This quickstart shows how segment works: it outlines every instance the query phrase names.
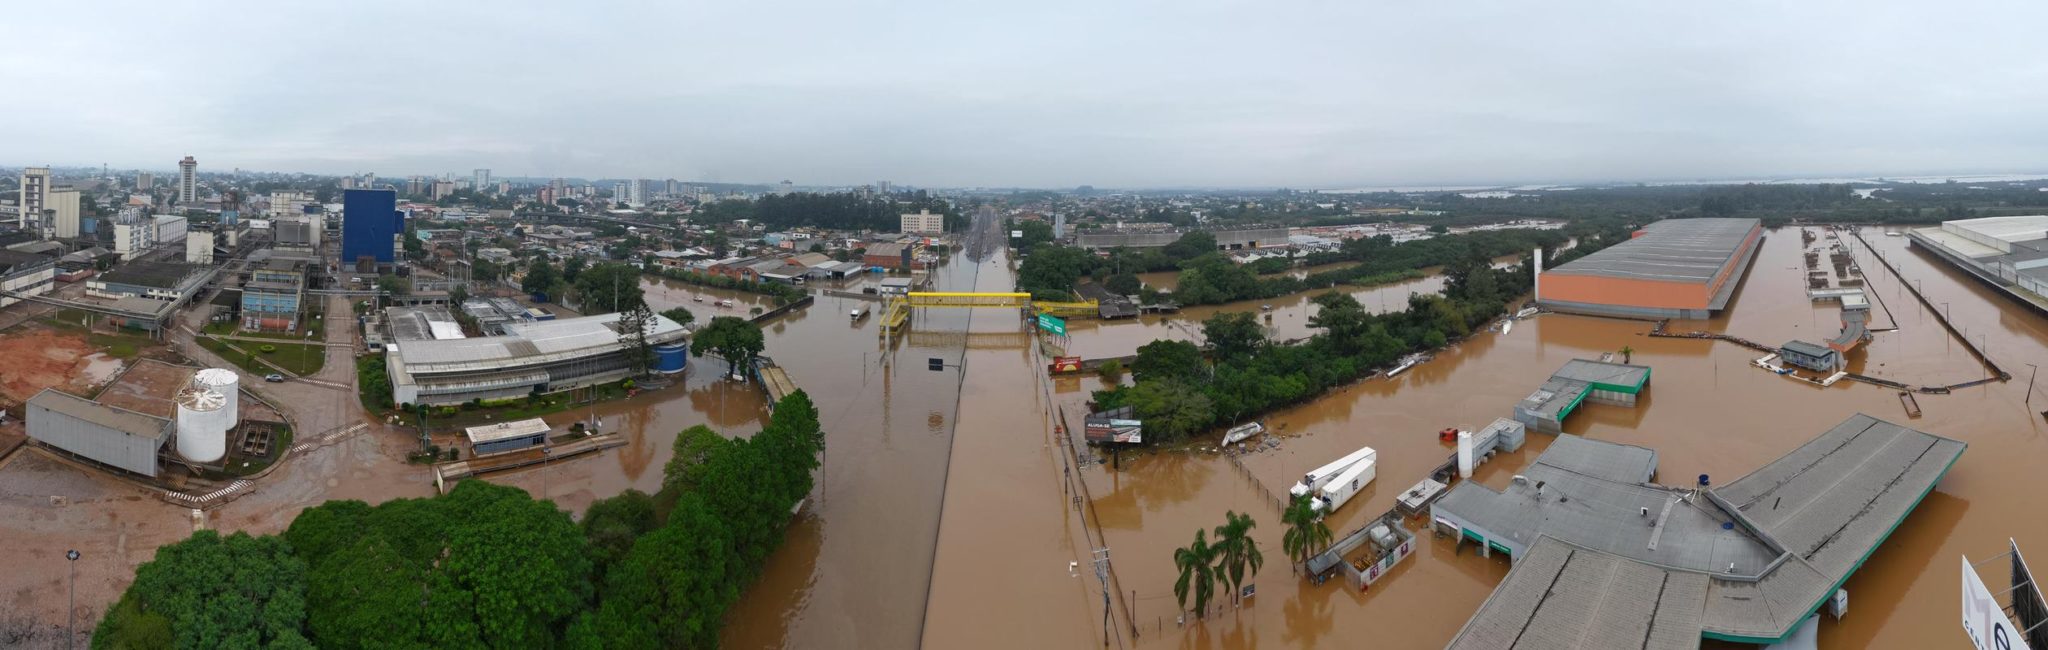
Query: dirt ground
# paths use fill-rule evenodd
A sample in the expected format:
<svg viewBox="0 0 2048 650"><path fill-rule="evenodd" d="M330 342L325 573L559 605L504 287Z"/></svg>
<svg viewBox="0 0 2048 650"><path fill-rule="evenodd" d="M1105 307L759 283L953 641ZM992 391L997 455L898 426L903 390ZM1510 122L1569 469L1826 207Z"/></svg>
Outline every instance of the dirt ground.
<svg viewBox="0 0 2048 650"><path fill-rule="evenodd" d="M0 394L11 401L20 402L47 388L65 388L83 394L90 384L92 373L86 372L95 362L96 352L80 334L62 332L39 326L29 325L8 330L0 339L0 375Z"/></svg>
<svg viewBox="0 0 2048 650"><path fill-rule="evenodd" d="M144 360L134 364L110 383L99 396L99 401L105 404L164 418L175 418L175 397L178 391L189 383L194 370L151 360Z"/></svg>

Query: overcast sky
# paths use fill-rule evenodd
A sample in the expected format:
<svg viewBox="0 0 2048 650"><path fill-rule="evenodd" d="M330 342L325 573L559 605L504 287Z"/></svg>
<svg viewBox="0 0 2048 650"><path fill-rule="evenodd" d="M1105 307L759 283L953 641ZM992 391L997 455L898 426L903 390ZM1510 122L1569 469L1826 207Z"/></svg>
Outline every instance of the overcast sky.
<svg viewBox="0 0 2048 650"><path fill-rule="evenodd" d="M2048 4L2037 2L1736 2L1318 1L1202 2L920 0L874 4L838 1L610 2L103 2L76 0L7 11L0 47L0 164L108 165L170 170L186 154L208 169L436 174L489 166L497 175L667 178L830 185L887 181L928 186L1369 186L1752 178L1770 176L2048 171Z"/></svg>

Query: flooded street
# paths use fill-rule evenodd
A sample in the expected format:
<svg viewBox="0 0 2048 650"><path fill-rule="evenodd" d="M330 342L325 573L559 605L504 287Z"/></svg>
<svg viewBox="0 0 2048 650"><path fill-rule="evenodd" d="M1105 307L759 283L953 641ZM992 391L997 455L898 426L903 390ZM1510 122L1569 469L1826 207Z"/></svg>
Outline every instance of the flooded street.
<svg viewBox="0 0 2048 650"><path fill-rule="evenodd" d="M1099 647L1103 642L1102 590L1091 563L1096 548L1108 548L1116 593L1111 645L1119 647L1441 647L1508 573L1509 561L1466 553L1418 528L1417 552L1367 593L1352 592L1339 581L1313 585L1289 570L1275 494L1304 471L1363 444L1379 450L1378 479L1329 519L1339 537L1393 506L1394 496L1452 455L1434 432L1449 426L1472 429L1511 413L1512 406L1568 360L1633 348L1633 362L1654 369L1639 407L1589 406L1565 422L1569 433L1657 449L1662 477L1739 477L1858 411L1964 441L1971 447L1945 479L1848 582L1852 607L1845 620L1822 619L1822 648L1966 648L1954 619L1957 555L1989 556L2012 536L2027 550L2048 539L2048 524L2032 501L2048 484L2036 467L2048 460L2048 427L2027 402L2028 364L2048 364L2048 323L1898 238L1867 230L1874 251L1853 241L1880 324L1897 323L1849 358L1853 372L1914 384L1949 384L1981 378L1986 372L1903 286L1915 282L2015 379L1918 399L1925 416L1908 419L1893 390L1847 380L1825 389L1771 375L1748 365L1759 353L1725 342L1647 336L1650 323L1550 314L1518 323L1510 334L1481 333L1396 378L1361 382L1265 418L1278 447L1247 454L1240 467L1200 443L1075 466L1055 431L1057 412L1077 436L1095 376L1044 377L1045 354L1011 309L923 309L907 334L884 347L875 317L849 323L848 311L880 301L821 294L811 307L766 323L767 353L816 401L828 441L818 489L759 578L729 615L721 641L733 648ZM51 461L21 454L0 478L0 506L29 550L14 588L30 593L59 586L63 547L121 561L80 567L80 603L109 603L156 547L190 533L190 513L104 477L37 466ZM547 417L557 428L594 418L630 441L623 448L488 477L555 499L571 512L626 489L656 490L678 431L702 423L727 436L751 436L768 414L758 386L722 380L723 361L695 357L679 385ZM428 469L401 461L413 440L409 431L376 426L310 449L247 495L208 514L209 528L279 532L300 509L336 497L380 501L433 494ZM1806 298L1796 229L1771 231L1727 315L1708 321L1674 321L1670 329L1722 332L1769 344L1829 338L1839 325L1838 306ZM1178 623L1171 552L1222 520L1226 511L1250 513L1266 562L1244 607L1218 606L1204 622ZM1199 319L1271 303L1276 338L1307 337L1313 307L1300 295L1113 323L1072 319L1067 353L1094 358L1128 355L1155 338L1199 339ZM655 309L686 307L701 321L773 306L763 297L649 279L644 286ZM977 264L958 254L935 271L938 290L1007 291L1013 283L1002 255ZM1524 448L1480 467L1476 479L1499 488L1550 445L1552 436L1531 433ZM1438 291L1443 280L1435 276L1353 292L1370 309L1401 309L1410 292ZM1089 496L1078 504L1065 484L1070 470ZM1875 253L1899 267L1904 281L1875 262Z"/></svg>
<svg viewBox="0 0 2048 650"><path fill-rule="evenodd" d="M2035 468L2048 457L2041 419L2025 403L2027 363L2048 363L2048 324L1922 253L1872 231L1871 241L1936 300L1949 302L1957 326L1985 339L1993 358L2015 371L2015 381L1919 398L1925 417L1907 418L1893 390L1848 381L1824 389L1771 375L1748 365L1759 353L1728 343L1648 337L1649 323L1551 314L1521 323L1509 334L1482 333L1392 381L1372 379L1266 418L1281 445L1243 458L1249 477L1219 455L1196 449L1125 458L1121 471L1097 464L1085 471L1121 584L1131 592L1137 646L1202 647L1381 645L1388 647L1441 647L1476 609L1510 568L1507 559L1455 554L1451 542L1420 534L1420 551L1367 593L1352 593L1338 581L1315 586L1290 573L1280 545L1279 507L1264 494L1282 491L1304 471L1363 444L1379 449L1379 479L1329 520L1339 537L1392 506L1395 496L1453 453L1434 433L1447 425L1473 429L1511 413L1512 406L1568 360L1633 347L1634 362L1654 368L1649 391L1636 409L1592 405L1566 422L1569 433L1653 448L1660 454L1660 476L1739 477L1859 411L1965 441L1972 446L1950 474L1846 585L1854 604L1845 620L1823 619L1820 645L1827 648L1915 648L1968 647L1953 619L1958 554L1995 554L2005 538L2048 540L2048 525L2031 502L2047 483ZM1824 339L1838 328L1837 306L1804 296L1796 230L1771 232L1730 313L1711 321L1674 322L1671 329L1723 331L1770 344L1793 338ZM1176 626L1171 550L1187 543L1196 529L1219 525L1226 510L1251 513L1260 524L1253 532L1267 558L1254 600L1187 628ZM1872 346L1851 355L1852 370L1909 383L1947 384L1982 377L1985 371L1902 290L1900 282L1872 260L1863 264L1873 297L1881 296L1901 329L1877 334ZM1552 436L1532 433L1526 447L1479 468L1477 479L1497 488L1549 446ZM1056 381L1056 398L1076 414L1099 381L1091 377ZM1115 332L1121 325L1074 330L1075 347L1126 355L1132 340L1090 341L1086 337ZM1052 609L1022 590L1017 598L981 604L996 611Z"/></svg>

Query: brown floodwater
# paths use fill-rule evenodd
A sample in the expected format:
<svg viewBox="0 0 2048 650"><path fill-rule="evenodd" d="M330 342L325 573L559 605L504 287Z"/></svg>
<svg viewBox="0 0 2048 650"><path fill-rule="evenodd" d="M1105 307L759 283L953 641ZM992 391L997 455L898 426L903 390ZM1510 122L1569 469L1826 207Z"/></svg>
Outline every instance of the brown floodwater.
<svg viewBox="0 0 2048 650"><path fill-rule="evenodd" d="M1848 583L1852 606L1846 620L1823 619L1823 648L1965 648L1955 622L1956 557L1995 555L2009 536L2028 549L2048 537L2048 524L2031 501L2048 483L2036 468L2048 459L2048 427L2027 402L2028 364L2048 364L2048 322L1895 237L1868 237L1906 277L1895 277L1854 244L1888 330L1850 357L1851 369L1912 384L1950 384L1986 373L1903 287L1915 282L2016 380L1919 398L1925 417L1908 420L1892 390L1847 381L1824 390L1749 367L1757 353L1729 343L1647 337L1648 323L1558 315L1523 321L1510 334L1482 333L1393 380L1367 380L1266 418L1280 445L1244 457L1245 472L1198 444L1079 469L1092 500L1078 511L1063 488L1061 455L1047 407L1062 404L1074 429L1095 377L1043 378L1044 356L1008 310L923 310L909 335L883 346L874 319L849 324L847 310L876 303L835 296L767 325L767 352L817 401L827 436L827 453L815 495L728 620L721 641L730 648L1095 647L1102 643L1101 591L1088 565L1093 546L1108 546L1120 593L1113 645L1213 648L1352 646L1441 647L1509 570L1507 560L1455 553L1451 543L1422 534L1418 553L1365 594L1335 582L1314 586L1288 571L1276 506L1264 494L1286 488L1302 471L1364 444L1379 449L1379 479L1331 519L1339 536L1360 525L1452 452L1433 435L1444 426L1476 427L1499 417L1565 361L1631 346L1635 362L1655 368L1650 388L1636 409L1590 405L1566 423L1570 433L1656 448L1664 476L1740 476L1859 410L1971 444L1947 477ZM699 423L738 437L757 431L766 412L758 387L719 380L717 359L694 359L680 385L548 419L558 425L593 416L630 439L627 447L490 478L551 496L573 511L629 487L653 491L677 431ZM190 531L185 509L119 496L130 491L82 479L80 485L0 484L9 513L30 524L31 547L76 545L115 564L81 571L81 590L111 600L153 548ZM407 431L375 426L283 467L250 495L212 513L211 527L276 533L298 509L332 498L383 499L431 494L426 469L398 460L412 442ZM1724 332L1771 344L1833 335L1838 307L1805 297L1797 231L1772 231L1726 316L1672 327ZM1186 627L1176 624L1171 551L1233 510L1252 514L1266 561L1253 600ZM1089 357L1126 355L1153 338L1191 338L1206 315L1274 305L1273 329L1282 339L1308 335L1306 295L1192 309L1176 317L1106 323L1072 320L1068 350ZM687 307L701 319L768 305L759 297L653 280L645 285L656 307ZM959 256L935 273L941 289L1008 290L1011 276L1000 258L976 265ZM1533 433L1524 449L1481 467L1477 479L1496 487L1542 452L1552 438ZM1410 292L1440 291L1440 277L1361 290L1368 309L1400 309ZM61 480L72 473L14 473L8 481ZM52 508L48 495L68 495L91 507ZM61 573L41 572L33 582L54 591ZM928 356L956 365L941 373L925 369ZM713 297L735 299L737 308L719 310Z"/></svg>
<svg viewBox="0 0 2048 650"><path fill-rule="evenodd" d="M1871 233L1872 242L1935 300L1948 302L1953 318L2017 379L1918 399L1925 416L1909 419L1889 389L1846 381L1825 389L1765 373L1748 365L1757 353L1730 343L1647 337L1649 323L1549 314L1519 324L1510 334L1482 333L1393 380L1368 380L1266 418L1280 446L1243 457L1248 475L1202 446L1124 457L1120 470L1101 463L1083 471L1130 615L1117 614L1127 645L1235 648L1336 646L1441 647L1509 570L1507 560L1456 553L1453 544L1422 533L1420 550L1368 593L1354 593L1337 581L1315 586L1290 573L1281 549L1277 505L1263 494L1282 490L1305 470L1364 444L1379 449L1379 479L1330 519L1339 536L1391 507L1395 495L1452 454L1434 435L1443 426L1475 428L1501 416L1565 361L1631 347L1635 362L1654 368L1650 388L1637 408L1590 406L1566 422L1569 433L1658 449L1663 476L1739 476L1780 456L1853 413L1862 412L1968 442L1971 449L1847 584L1853 606L1844 620L1824 619L1819 640L1826 649L1967 647L1954 622L1958 555L1995 555L2005 539L2048 540L2048 524L2031 501L2047 483L2036 468L2048 457L2043 421L2026 402L2028 363L2048 363L2048 323L1894 238ZM980 474L971 493L948 497L944 529L972 528L972 536L941 535L940 558L959 552L981 560L962 582L1009 586L960 592L986 622L984 635L965 623L942 638L926 623L926 638L1005 647L1057 646L1010 634L1010 621L1042 630L1072 617L1069 597L1093 607L1099 597L1088 583L1078 590L1045 588L1044 562L1061 552L1046 517L1007 517L1009 505L1061 494L1058 478L1023 471ZM1806 299L1796 230L1772 231L1728 314L1710 321L1675 321L1672 328L1720 331L1772 344L1791 338L1823 339L1838 328L1837 306ZM1171 552L1231 510L1251 513L1260 524L1253 532L1267 559L1252 601L1185 627L1176 624ZM1902 282L1871 260L1863 263L1872 295L1883 300L1897 326L1851 357L1852 370L1912 383L1945 384L1983 377L1986 372L1902 290ZM1117 325L1073 328L1073 346L1103 356L1128 352L1143 342ZM1497 487L1548 447L1551 437L1533 433L1524 449L1481 467L1477 479ZM1052 385L1074 426L1095 378L1063 378ZM1010 462L1035 465L1025 444L1015 443ZM968 385L1000 365L970 365ZM1072 624L1099 632L1099 612ZM1014 410L1031 406L1024 396L1004 397ZM1039 431L1010 433L1043 445ZM933 612L949 606L935 587ZM965 411L996 407L970 398ZM1008 490L985 484L995 480L1016 481Z"/></svg>

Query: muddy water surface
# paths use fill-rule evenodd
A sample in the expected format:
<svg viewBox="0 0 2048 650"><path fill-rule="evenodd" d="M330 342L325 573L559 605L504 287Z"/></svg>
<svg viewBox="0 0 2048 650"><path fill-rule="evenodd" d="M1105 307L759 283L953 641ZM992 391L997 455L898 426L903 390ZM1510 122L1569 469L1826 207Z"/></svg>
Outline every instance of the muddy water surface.
<svg viewBox="0 0 2048 650"><path fill-rule="evenodd" d="M1853 608L1844 620L1823 619L1820 641L1824 648L1926 648L1967 647L1953 620L1958 555L1988 556L2002 550L2003 539L2048 540L2048 524L2035 503L2048 484L2037 469L2048 457L2039 408L2026 405L2027 363L2048 364L2048 323L1921 253L1872 231L1871 242L1935 300L1948 302L1958 328L1981 340L2018 380L1918 398L1925 416L1908 419L1893 390L1846 381L1824 389L1765 373L1748 365L1759 353L1728 343L1647 337L1648 323L1548 314L1520 324L1509 334L1482 333L1394 380L1369 380L1267 418L1282 444L1244 457L1244 470L1199 447L1124 458L1121 469L1095 464L1084 472L1131 611L1120 624L1137 629L1127 645L1218 648L1348 646L1364 642L1386 647L1440 647L1478 607L1510 567L1504 558L1480 558L1423 533L1418 554L1367 593L1353 593L1338 581L1315 586L1290 573L1279 544L1278 504L1269 499L1305 470L1365 444L1379 449L1378 481L1332 517L1332 530L1341 536L1393 505L1394 496L1451 455L1434 433L1445 426L1475 428L1510 413L1512 406L1567 360L1632 347L1634 362L1654 368L1649 390L1637 408L1589 406L1566 422L1569 433L1658 449L1661 476L1705 474L1733 479L1784 454L1853 413L1862 412L1965 441L1971 446L1951 472L1848 582ZM1797 231L1772 231L1729 313L1713 320L1674 322L1672 328L1725 332L1773 345L1792 338L1825 339L1839 328L1838 307L1805 297ZM1220 605L1203 623L1176 625L1171 550L1188 542L1196 529L1219 525L1226 510L1253 513L1267 564L1255 581L1258 596L1239 609ZM1869 260L1862 263L1873 293L1898 325L1850 357L1852 370L1912 383L1943 384L1977 379L1986 373L1903 289L1902 281ZM1049 532L1027 521L986 514L977 523L1003 531L977 537L977 555L1036 557ZM1020 620L1056 620L1065 608L1052 593L1020 590L982 594L981 610ZM1099 356L1126 354L1144 341L1115 325L1074 329L1074 347ZM1497 487L1548 447L1550 436L1531 433L1527 447L1482 467L1477 479ZM1078 411L1097 379L1055 381L1055 399ZM1040 567L1024 562L982 577L994 581L1035 579ZM1004 636L975 639L1004 648L1030 645ZM1036 489L1058 494L1057 480L1042 480Z"/></svg>

